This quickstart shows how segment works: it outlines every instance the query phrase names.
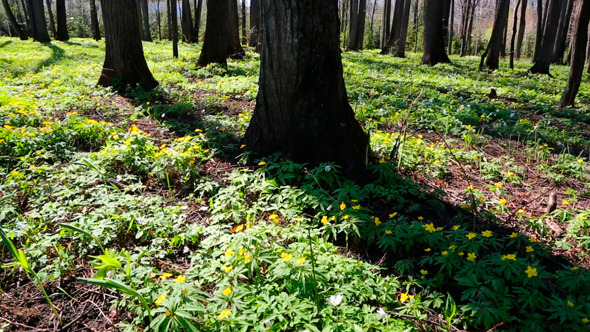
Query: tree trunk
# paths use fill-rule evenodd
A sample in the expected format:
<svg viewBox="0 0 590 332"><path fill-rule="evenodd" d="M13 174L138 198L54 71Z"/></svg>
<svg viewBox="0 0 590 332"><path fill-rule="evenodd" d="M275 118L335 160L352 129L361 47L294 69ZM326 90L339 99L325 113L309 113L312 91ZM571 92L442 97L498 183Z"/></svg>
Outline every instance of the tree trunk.
<svg viewBox="0 0 590 332"><path fill-rule="evenodd" d="M28 38L26 33L22 30L17 21L9 5L8 0L1 0L6 14L11 25L11 26L17 34L18 36L21 40L27 40Z"/></svg>
<svg viewBox="0 0 590 332"><path fill-rule="evenodd" d="M61 41L65 41L69 40L69 34L67 26L67 16L66 9L65 0L56 0L57 25L57 35L56 39Z"/></svg>
<svg viewBox="0 0 590 332"><path fill-rule="evenodd" d="M418 52L419 30L419 18L418 20L419 14L419 0L416 0L414 8L413 26L414 30L413 33L415 38L414 51L414 52Z"/></svg>
<svg viewBox="0 0 590 332"><path fill-rule="evenodd" d="M141 40L137 11L137 6L135 0L101 0L101 4L105 31L105 44L106 54L103 69L98 84L104 86L116 86L121 92L128 86L135 86L138 84L145 89L151 89L157 86L158 82L153 77L147 65L144 55Z"/></svg>
<svg viewBox="0 0 590 332"><path fill-rule="evenodd" d="M355 50L355 46L357 45L357 36L358 28L357 30L359 11L358 12L359 0L349 0L350 12L349 34L347 50Z"/></svg>
<svg viewBox="0 0 590 332"><path fill-rule="evenodd" d="M393 21L392 27L387 41L381 52L383 54L393 53L397 57L405 57L405 47L407 36L407 31L409 19L411 0L397 0L395 3Z"/></svg>
<svg viewBox="0 0 590 332"><path fill-rule="evenodd" d="M48 33L47 26L45 18L44 7L42 0L27 0L27 6L29 10L29 15L31 19L32 33L33 39L39 42L50 42L50 38Z"/></svg>
<svg viewBox="0 0 590 332"><path fill-rule="evenodd" d="M90 0L90 8L91 24L92 36L94 40L99 41L101 38L100 30L99 26L98 15L95 0Z"/></svg>
<svg viewBox="0 0 590 332"><path fill-rule="evenodd" d="M253 116L244 138L245 148L263 157L280 151L283 157L299 162L315 164L326 162L335 162L343 167L345 174L358 176L364 170L369 149L368 138L355 118L354 113L348 102L344 81L340 51L337 6L337 0L294 0L290 1L261 1L261 67L257 100Z"/></svg>
<svg viewBox="0 0 590 332"><path fill-rule="evenodd" d="M241 5L241 12L242 22L241 20L242 27L241 25L242 31L242 44L247 44L247 40L246 21L247 21L246 14L246 4L245 0L242 0Z"/></svg>
<svg viewBox="0 0 590 332"><path fill-rule="evenodd" d="M535 64L528 71L532 73L537 73L550 75L549 70L551 62L553 57L553 53L559 20L560 13L559 9L562 3L562 0L551 0L547 9L548 14L547 23L541 46Z"/></svg>
<svg viewBox="0 0 590 332"><path fill-rule="evenodd" d="M559 28L555 43L553 57L552 62L556 64L563 64L563 60L565 52L567 48L567 35L569 30L573 8L574 0L567 0L563 3L565 7L560 18Z"/></svg>
<svg viewBox="0 0 590 332"><path fill-rule="evenodd" d="M438 63L449 63L451 62L446 53L445 46L445 22L448 18L449 0L425 0L424 3L424 52L422 60L422 64L424 64L432 66Z"/></svg>
<svg viewBox="0 0 590 332"><path fill-rule="evenodd" d="M141 20L142 22L144 35L143 38L144 41L152 42L153 41L151 33L149 17L149 15L148 0L141 0Z"/></svg>
<svg viewBox="0 0 590 332"><path fill-rule="evenodd" d="M515 8L513 16L512 37L511 36L510 51L510 63L509 65L510 69L514 69L514 62L515 44L518 22L518 15L519 7L521 4L521 0L517 0L516 8Z"/></svg>
<svg viewBox="0 0 590 332"><path fill-rule="evenodd" d="M253 47L257 50L259 50L259 42L260 20L260 0L251 0L250 13L250 33L249 46Z"/></svg>
<svg viewBox="0 0 590 332"><path fill-rule="evenodd" d="M586 58L586 50L588 38L588 28L590 21L590 0L583 0L578 21L577 24L574 43L571 60L570 74L566 88L559 103L559 107L562 108L569 106L574 106L576 96L579 89L584 69L584 65Z"/></svg>
<svg viewBox="0 0 590 332"><path fill-rule="evenodd" d="M193 34L195 43L199 43L198 42L200 31L201 20L202 6L203 0L194 0L196 1L195 10L195 17L194 32Z"/></svg>
<svg viewBox="0 0 590 332"><path fill-rule="evenodd" d="M362 50L364 46L365 25L366 21L366 6L367 0L359 0L359 11L357 19L358 19L357 30L357 39L356 50Z"/></svg>
<svg viewBox="0 0 590 332"><path fill-rule="evenodd" d="M451 10L450 17L450 21L448 35L448 55L452 54L453 50L453 32L454 26L455 6L455 1L451 0L450 5Z"/></svg>
<svg viewBox="0 0 590 332"><path fill-rule="evenodd" d="M239 42L237 15L237 2L234 0L207 0L207 17L205 35L203 46L198 62L198 66L205 66L211 63L227 64L227 57L240 57L244 55L244 51Z"/></svg>
<svg viewBox="0 0 590 332"><path fill-rule="evenodd" d="M179 57L178 46L178 15L177 0L170 0L170 15L169 19L170 23L171 35L173 46L173 55L174 59Z"/></svg>
<svg viewBox="0 0 590 332"><path fill-rule="evenodd" d="M401 58L405 57L405 52L407 41L407 35L409 23L410 10L411 6L411 0L406 0L406 4L404 7L404 12L402 24L399 37L399 46L394 54L395 57L401 57Z"/></svg>
<svg viewBox="0 0 590 332"><path fill-rule="evenodd" d="M192 42L193 38L192 36L193 30L192 20L191 15L190 0L182 0L181 24L183 36L183 41L188 43Z"/></svg>
<svg viewBox="0 0 590 332"><path fill-rule="evenodd" d="M527 4L528 0L522 0L521 7L520 15L520 19L516 49L516 58L520 60L522 47L523 44L526 26L526 11L528 3Z"/></svg>
<svg viewBox="0 0 590 332"><path fill-rule="evenodd" d="M391 26L391 0L384 0L383 22L382 31L381 44L381 48L384 48L388 40Z"/></svg>
<svg viewBox="0 0 590 332"><path fill-rule="evenodd" d="M49 30L50 30L53 37L56 38L57 32L54 19L53 12L51 5L51 0L46 0L45 4L46 4L47 9L49 18Z"/></svg>
<svg viewBox="0 0 590 332"><path fill-rule="evenodd" d="M539 54L539 50L540 50L543 38L544 31L543 18L543 0L538 0L537 3L537 23L536 32L535 47L533 55L533 62L536 62L536 60Z"/></svg>

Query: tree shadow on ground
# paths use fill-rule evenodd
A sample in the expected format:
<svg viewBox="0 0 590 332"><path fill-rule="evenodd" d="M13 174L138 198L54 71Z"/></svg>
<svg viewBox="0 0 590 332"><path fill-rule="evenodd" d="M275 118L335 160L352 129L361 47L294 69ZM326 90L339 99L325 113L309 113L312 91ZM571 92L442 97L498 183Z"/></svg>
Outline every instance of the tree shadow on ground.
<svg viewBox="0 0 590 332"><path fill-rule="evenodd" d="M65 54L65 50L53 44L49 43L44 43L43 45L49 48L52 52L52 53L49 57L44 60L41 61L33 70L34 73L38 73L45 68L56 64L64 58Z"/></svg>
<svg viewBox="0 0 590 332"><path fill-rule="evenodd" d="M8 45L14 42L11 40L7 40L9 41L6 41L0 44L0 48L6 47Z"/></svg>

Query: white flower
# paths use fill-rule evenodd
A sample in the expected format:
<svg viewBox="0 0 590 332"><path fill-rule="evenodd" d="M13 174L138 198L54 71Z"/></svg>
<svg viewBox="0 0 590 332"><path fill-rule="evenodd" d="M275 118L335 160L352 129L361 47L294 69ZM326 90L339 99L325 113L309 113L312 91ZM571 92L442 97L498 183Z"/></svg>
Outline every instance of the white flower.
<svg viewBox="0 0 590 332"><path fill-rule="evenodd" d="M329 172L333 169L332 168L330 165L326 165L325 167L325 171L328 172Z"/></svg>
<svg viewBox="0 0 590 332"><path fill-rule="evenodd" d="M379 308L378 310L377 308L377 315L380 320L383 320L385 317L386 313L384 309L383 308Z"/></svg>
<svg viewBox="0 0 590 332"><path fill-rule="evenodd" d="M343 299L343 295L341 294L336 294L338 295L333 295L325 299L330 303L330 304L336 306L340 305Z"/></svg>

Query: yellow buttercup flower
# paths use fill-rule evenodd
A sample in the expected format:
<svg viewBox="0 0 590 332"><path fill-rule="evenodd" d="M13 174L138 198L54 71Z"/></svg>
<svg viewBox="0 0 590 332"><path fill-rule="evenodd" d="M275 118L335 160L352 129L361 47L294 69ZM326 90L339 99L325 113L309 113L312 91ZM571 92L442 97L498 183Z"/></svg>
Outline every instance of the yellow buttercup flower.
<svg viewBox="0 0 590 332"><path fill-rule="evenodd" d="M328 223L328 219L327 216L323 216L321 220L321 223L325 225Z"/></svg>
<svg viewBox="0 0 590 332"><path fill-rule="evenodd" d="M266 164L266 162L262 161L258 163L258 166L262 166Z"/></svg>
<svg viewBox="0 0 590 332"><path fill-rule="evenodd" d="M227 266L224 268L225 273L226 272L227 273L233 270L233 266L231 265Z"/></svg>
<svg viewBox="0 0 590 332"><path fill-rule="evenodd" d="M443 255L447 255L448 253L449 252L445 250L444 252L443 250L441 254Z"/></svg>
<svg viewBox="0 0 590 332"><path fill-rule="evenodd" d="M530 266L528 266L526 271L525 272L529 278L536 276L537 276L537 269Z"/></svg>
<svg viewBox="0 0 590 332"><path fill-rule="evenodd" d="M166 316L168 317L172 316L172 311L171 313L168 309L165 313Z"/></svg>
<svg viewBox="0 0 590 332"><path fill-rule="evenodd" d="M384 232L388 235L392 234L392 231L391 230L387 230Z"/></svg>
<svg viewBox="0 0 590 332"><path fill-rule="evenodd" d="M516 238L518 234L516 232L512 232L510 236L508 237L512 238Z"/></svg>
<svg viewBox="0 0 590 332"><path fill-rule="evenodd" d="M374 221L377 227L378 226L382 223L381 222L380 219L377 217L376 218L375 216Z"/></svg>
<svg viewBox="0 0 590 332"><path fill-rule="evenodd" d="M341 210L347 209L346 208L346 204L345 203L341 203L339 207L340 209Z"/></svg>
<svg viewBox="0 0 590 332"><path fill-rule="evenodd" d="M250 262L251 261L251 257L249 253L246 253L244 256L244 263L246 264Z"/></svg>
<svg viewBox="0 0 590 332"><path fill-rule="evenodd" d="M482 231L482 236L487 237L491 237L493 235L492 231L488 230L487 230L483 232Z"/></svg>
<svg viewBox="0 0 590 332"><path fill-rule="evenodd" d="M169 273L165 273L163 274L158 278L161 280L165 280L173 276L173 274Z"/></svg>
<svg viewBox="0 0 590 332"><path fill-rule="evenodd" d="M306 258L304 257L300 257L296 262L297 265L299 265L303 264L306 260Z"/></svg>
<svg viewBox="0 0 590 332"><path fill-rule="evenodd" d="M278 223L280 221L278 217L278 215L273 213L273 215L272 213L269 217L269 221L270 220L273 222Z"/></svg>
<svg viewBox="0 0 590 332"><path fill-rule="evenodd" d="M568 300L567 303L569 307L574 307L574 303Z"/></svg>
<svg viewBox="0 0 590 332"><path fill-rule="evenodd" d="M454 230L457 230L461 227L459 225L455 225L451 228Z"/></svg>
<svg viewBox="0 0 590 332"><path fill-rule="evenodd" d="M292 254L286 253L287 252L283 252L281 253L281 257L286 263L286 261L290 261L292 258L293 257Z"/></svg>
<svg viewBox="0 0 590 332"><path fill-rule="evenodd" d="M476 234L471 232L467 234L466 237L470 240L476 237L478 235Z"/></svg>
<svg viewBox="0 0 590 332"><path fill-rule="evenodd" d="M431 224L423 225L423 228L427 231L431 233L436 231L436 229L433 224L434 223L429 223Z"/></svg>
<svg viewBox="0 0 590 332"><path fill-rule="evenodd" d="M500 183L495 183L494 186L499 189L500 187L501 189L503 185Z"/></svg>
<svg viewBox="0 0 590 332"><path fill-rule="evenodd" d="M182 275L180 275L172 281L174 281L176 283L181 283L185 281L186 279L187 278Z"/></svg>
<svg viewBox="0 0 590 332"><path fill-rule="evenodd" d="M475 261L475 260L477 256L476 257L475 253L468 253L467 258L467 260L471 261Z"/></svg>
<svg viewBox="0 0 590 332"><path fill-rule="evenodd" d="M499 202L500 205L505 206L507 204L507 200L505 199L500 199Z"/></svg>
<svg viewBox="0 0 590 332"><path fill-rule="evenodd" d="M221 320L222 319L223 319L228 316L231 315L231 309L227 309L223 311L217 316L217 319Z"/></svg>
<svg viewBox="0 0 590 332"><path fill-rule="evenodd" d="M506 254L508 255L504 255L500 258L503 260L516 260L516 255L514 254Z"/></svg>
<svg viewBox="0 0 590 332"><path fill-rule="evenodd" d="M225 256L228 257L232 256L234 254L234 250L230 249L225 252Z"/></svg>
<svg viewBox="0 0 590 332"><path fill-rule="evenodd" d="M232 289L229 287L226 288L222 291L223 295L227 296L231 294L232 293Z"/></svg>
<svg viewBox="0 0 590 332"><path fill-rule="evenodd" d="M526 246L526 252L534 252L534 250L532 246Z"/></svg>
<svg viewBox="0 0 590 332"><path fill-rule="evenodd" d="M157 298L154 302L157 306L160 306L166 299L168 295L169 294L165 293L164 294Z"/></svg>
<svg viewBox="0 0 590 332"><path fill-rule="evenodd" d="M421 269L420 272L422 275L427 275L428 273L428 271L424 269Z"/></svg>

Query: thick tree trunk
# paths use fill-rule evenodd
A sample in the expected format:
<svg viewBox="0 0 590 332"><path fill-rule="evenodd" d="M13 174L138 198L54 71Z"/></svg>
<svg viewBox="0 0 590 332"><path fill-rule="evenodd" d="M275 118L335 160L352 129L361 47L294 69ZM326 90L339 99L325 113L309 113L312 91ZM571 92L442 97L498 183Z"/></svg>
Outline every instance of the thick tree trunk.
<svg viewBox="0 0 590 332"><path fill-rule="evenodd" d="M350 7L350 27L349 40L347 50L357 51L363 49L364 35L365 30L366 8L366 0L351 0Z"/></svg>
<svg viewBox="0 0 590 332"><path fill-rule="evenodd" d="M559 28L555 43L553 57L552 62L556 64L563 64L563 60L565 52L567 48L567 36L569 29L573 10L574 0L566 0L564 3L565 7L560 18Z"/></svg>
<svg viewBox="0 0 590 332"><path fill-rule="evenodd" d="M56 38L57 32L56 28L55 21L51 4L51 0L46 0L46 2L45 3L47 8L49 20L49 28L53 37Z"/></svg>
<svg viewBox="0 0 590 332"><path fill-rule="evenodd" d="M170 0L170 15L169 19L170 23L171 35L173 47L173 58L179 58L178 45L178 39L179 41L178 32L178 15L177 0Z"/></svg>
<svg viewBox="0 0 590 332"><path fill-rule="evenodd" d="M181 24L183 36L183 41L190 43L193 39L192 35L193 31L192 20L191 15L190 0L182 0Z"/></svg>
<svg viewBox="0 0 590 332"><path fill-rule="evenodd" d="M148 0L141 0L141 20L142 22L144 35L143 38L144 41L152 42L153 41L151 33L149 17L149 15Z"/></svg>
<svg viewBox="0 0 590 332"><path fill-rule="evenodd" d="M97 41L101 39L101 35L99 25L97 9L95 0L90 0L90 7L91 27L92 35L93 39Z"/></svg>
<svg viewBox="0 0 590 332"><path fill-rule="evenodd" d="M515 8L513 16L512 37L511 36L510 51L510 63L509 65L510 69L514 69L514 62L515 44L517 32L518 20L518 15L519 7L521 4L521 0L517 0L516 8Z"/></svg>
<svg viewBox="0 0 590 332"><path fill-rule="evenodd" d="M251 0L250 13L250 31L249 46L254 47L257 51L259 48L259 42L260 20L260 0Z"/></svg>
<svg viewBox="0 0 590 332"><path fill-rule="evenodd" d="M508 17L510 6L510 0L499 0L496 10L496 14L491 37L486 49L481 58L480 65L480 70L483 70L484 58L485 60L485 64L488 70L495 70L499 68L499 59L503 43L503 37L505 29L508 23Z"/></svg>
<svg viewBox="0 0 590 332"><path fill-rule="evenodd" d="M537 3L537 23L536 32L535 47L533 55L533 62L536 62L542 42L543 38L544 31L543 16L543 0L538 0Z"/></svg>
<svg viewBox="0 0 590 332"><path fill-rule="evenodd" d="M386 44L382 49L381 54L393 53L397 57L405 57L405 49L410 11L411 4L411 0L397 0L394 9L393 24Z"/></svg>
<svg viewBox="0 0 590 332"><path fill-rule="evenodd" d="M44 7L42 0L27 0L27 4L29 15L31 20L32 34L34 40L41 42L50 42L50 38L48 33L47 26L45 18Z"/></svg>
<svg viewBox="0 0 590 332"><path fill-rule="evenodd" d="M448 17L450 7L449 4L449 0L424 0L424 52L422 60L422 64L424 64L432 66L438 63L450 63L451 61L446 53L445 44L445 28Z"/></svg>
<svg viewBox="0 0 590 332"><path fill-rule="evenodd" d="M349 8L350 12L349 17L350 17L349 30L348 43L347 50L355 50L355 46L357 45L357 36L358 28L357 30L359 12L358 9L360 0L349 0Z"/></svg>
<svg viewBox="0 0 590 332"><path fill-rule="evenodd" d="M27 34L22 30L17 21L9 5L8 0L1 0L2 4L11 26L21 40L27 40L28 38Z"/></svg>
<svg viewBox="0 0 590 332"><path fill-rule="evenodd" d="M194 43L198 43L200 31L201 21L201 17L203 0L195 0L195 19L193 37L194 35Z"/></svg>
<svg viewBox="0 0 590 332"><path fill-rule="evenodd" d="M528 71L532 73L537 73L550 75L549 70L551 62L553 57L553 53L559 20L560 13L559 8L561 8L562 0L551 0L547 9L548 14L547 23L541 46L535 64Z"/></svg>
<svg viewBox="0 0 590 332"><path fill-rule="evenodd" d="M528 3L527 4L528 0L522 0L521 7L520 16L520 20L518 34L516 46L516 58L520 60L522 48L525 33L526 25L526 11Z"/></svg>
<svg viewBox="0 0 590 332"><path fill-rule="evenodd" d="M590 21L590 0L583 0L579 18L577 24L574 43L571 60L570 74L566 88L559 103L559 107L562 108L569 106L574 106L576 96L578 92L580 85L584 69L584 65L586 58L586 52L588 37L588 28Z"/></svg>
<svg viewBox="0 0 590 332"><path fill-rule="evenodd" d="M66 9L65 0L56 0L57 25L57 35L56 39L61 41L65 41L69 40L69 34L67 26L67 16Z"/></svg>
<svg viewBox="0 0 590 332"><path fill-rule="evenodd" d="M279 151L286 158L299 162L315 164L326 162L334 162L342 166L346 174L357 175L364 169L369 151L368 138L356 120L349 104L344 83L339 43L337 0L295 0L291 1L261 1L261 68L257 101L253 116L244 138L246 149L264 157Z"/></svg>
<svg viewBox="0 0 590 332"><path fill-rule="evenodd" d="M391 25L391 0L384 0L383 18L382 29L381 44L381 48L384 48L389 38L390 31Z"/></svg>
<svg viewBox="0 0 590 332"><path fill-rule="evenodd" d="M207 0L207 17L204 41L201 53L198 62L198 66L205 66L211 63L215 63L226 64L229 57L240 57L244 55L244 51L239 42L237 11L237 2L234 0Z"/></svg>
<svg viewBox="0 0 590 332"><path fill-rule="evenodd" d="M151 89L157 86L158 82L153 77L147 65L143 52L140 33L140 26L138 20L136 0L101 0L102 11L105 31L106 56L102 72L98 84L104 86L117 86L121 91L128 86L140 85L145 89Z"/></svg>
<svg viewBox="0 0 590 332"><path fill-rule="evenodd" d="M365 24L366 22L366 8L367 0L359 0L359 9L357 29L357 40L356 49L361 51L364 47Z"/></svg>

